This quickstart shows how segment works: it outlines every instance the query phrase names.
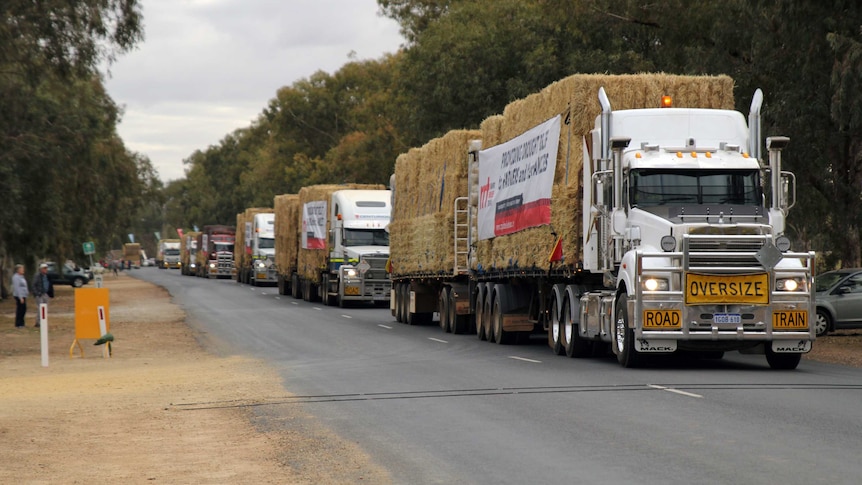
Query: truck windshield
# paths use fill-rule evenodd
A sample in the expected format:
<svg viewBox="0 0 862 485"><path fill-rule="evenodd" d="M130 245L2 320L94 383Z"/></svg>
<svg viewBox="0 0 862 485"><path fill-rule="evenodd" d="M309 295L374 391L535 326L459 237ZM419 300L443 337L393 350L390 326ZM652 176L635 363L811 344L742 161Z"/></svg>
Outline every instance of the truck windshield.
<svg viewBox="0 0 862 485"><path fill-rule="evenodd" d="M274 249L275 245L274 238L267 238L261 237L258 241L258 248L261 249Z"/></svg>
<svg viewBox="0 0 862 485"><path fill-rule="evenodd" d="M759 172L755 170L718 170L638 169L631 172L629 196L631 207L647 207L663 205L674 205L695 204L718 205L728 204L760 206L762 201Z"/></svg>
<svg viewBox="0 0 862 485"><path fill-rule="evenodd" d="M165 248L164 253L166 256L176 256L180 255L180 250L178 249L166 249Z"/></svg>
<svg viewBox="0 0 862 485"><path fill-rule="evenodd" d="M214 245L215 251L233 251L234 245L234 243L222 242L214 242Z"/></svg>
<svg viewBox="0 0 862 485"><path fill-rule="evenodd" d="M384 229L344 229L343 246L366 246L370 245L381 246L389 246L389 235Z"/></svg>

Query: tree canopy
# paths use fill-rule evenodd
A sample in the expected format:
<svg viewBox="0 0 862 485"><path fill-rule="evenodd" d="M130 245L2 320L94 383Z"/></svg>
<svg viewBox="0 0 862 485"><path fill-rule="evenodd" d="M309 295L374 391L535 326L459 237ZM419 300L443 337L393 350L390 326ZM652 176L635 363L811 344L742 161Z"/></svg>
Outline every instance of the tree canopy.
<svg viewBox="0 0 862 485"><path fill-rule="evenodd" d="M756 88L765 92L764 135L788 135L792 141L784 157L786 169L797 173L799 202L789 218L789 233L797 249L814 249L824 254L826 265L860 265L860 162L859 80L862 6L850 0L815 2L808 0L757 1L731 0L640 2L629 0L496 0L378 0L380 13L398 21L407 42L400 51L378 60L349 62L334 73L319 72L281 88L250 127L225 136L221 143L187 157L188 180L182 182L187 200L181 211L170 216L180 224L230 223L244 207L271 205L274 194L297 192L300 187L313 183L360 182L386 183L398 154L455 128L476 128L485 117L502 111L506 104L573 73L612 73L665 72L683 74L728 74L735 80L737 109L746 113Z"/></svg>
<svg viewBox="0 0 862 485"><path fill-rule="evenodd" d="M124 235L141 225L141 209L161 196L161 185L147 157L128 151L115 131L122 112L105 91L98 66L133 48L143 37L140 9L136 0L25 1L12 0L3 3L4 22L0 23L0 188L4 201L0 208L0 256L31 265L40 258L83 260L82 242L92 241L102 248L122 244Z"/></svg>

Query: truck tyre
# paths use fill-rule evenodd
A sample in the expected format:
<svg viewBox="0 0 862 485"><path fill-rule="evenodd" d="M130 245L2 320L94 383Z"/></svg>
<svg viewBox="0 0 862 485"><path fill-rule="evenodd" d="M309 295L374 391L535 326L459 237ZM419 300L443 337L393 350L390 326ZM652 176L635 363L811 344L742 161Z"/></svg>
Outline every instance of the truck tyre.
<svg viewBox="0 0 862 485"><path fill-rule="evenodd" d="M77 277L73 279L72 286L76 288L80 288L84 286L84 282L83 278Z"/></svg>
<svg viewBox="0 0 862 485"><path fill-rule="evenodd" d="M552 295L548 331L548 344L555 355L563 355L565 350L561 340L561 309L562 305L559 305L557 294Z"/></svg>
<svg viewBox="0 0 862 485"><path fill-rule="evenodd" d="M394 296L393 294L394 304L394 310L393 315L395 318L396 322L403 323L403 317L401 301L402 285L400 282L393 282Z"/></svg>
<svg viewBox="0 0 862 485"><path fill-rule="evenodd" d="M469 315L461 315L457 314L457 306L455 292L451 290L448 293L449 324L452 334L460 334L468 332L469 322Z"/></svg>
<svg viewBox="0 0 862 485"><path fill-rule="evenodd" d="M281 295L285 295L285 282L283 276L279 275L277 277L277 282L278 294Z"/></svg>
<svg viewBox="0 0 862 485"><path fill-rule="evenodd" d="M409 308L409 283L401 283L401 291L399 297L399 301L401 308L401 322L406 324L409 321L407 320Z"/></svg>
<svg viewBox="0 0 862 485"><path fill-rule="evenodd" d="M801 360L802 353L777 353L773 351L769 342L765 342L764 345L766 359L771 369L778 370L791 370L796 369Z"/></svg>
<svg viewBox="0 0 862 485"><path fill-rule="evenodd" d="M479 284L477 290L475 312L475 319L476 333L479 340L486 340L487 338L484 325L484 318L485 310L484 306L486 297L484 284Z"/></svg>
<svg viewBox="0 0 862 485"><path fill-rule="evenodd" d="M564 344L566 355L570 358L579 358L590 357L592 353L593 342L585 339L580 336L575 323L572 318L572 302L570 298L566 297L563 308L562 323L562 340Z"/></svg>
<svg viewBox="0 0 862 485"><path fill-rule="evenodd" d="M292 297L296 299L300 299L301 298L299 277L294 272L291 276L291 289L290 287Z"/></svg>
<svg viewBox="0 0 862 485"><path fill-rule="evenodd" d="M438 297L439 326L443 332L448 333L451 331L449 319L449 287L445 286L440 290Z"/></svg>
<svg viewBox="0 0 862 485"><path fill-rule="evenodd" d="M485 298L483 306L482 325L485 336L487 341L493 343L495 342L495 335L492 327L492 300L493 296L491 292L491 288L486 288Z"/></svg>
<svg viewBox="0 0 862 485"><path fill-rule="evenodd" d="M321 299L322 303L326 306L331 306L334 302L330 297L329 293L330 285L329 274L323 274L321 280Z"/></svg>
<svg viewBox="0 0 862 485"><path fill-rule="evenodd" d="M640 367L643 362L643 356L634 349L634 332L629 326L629 318L627 312L627 293L622 293L616 300L616 305L614 328L614 340L616 347L615 351L619 364L626 368L633 368Z"/></svg>
<svg viewBox="0 0 862 485"><path fill-rule="evenodd" d="M503 329L503 315L502 306L499 293L495 293L493 300L493 305L491 311L491 317L495 342L501 345L506 345L512 343L514 336L513 332L508 332Z"/></svg>

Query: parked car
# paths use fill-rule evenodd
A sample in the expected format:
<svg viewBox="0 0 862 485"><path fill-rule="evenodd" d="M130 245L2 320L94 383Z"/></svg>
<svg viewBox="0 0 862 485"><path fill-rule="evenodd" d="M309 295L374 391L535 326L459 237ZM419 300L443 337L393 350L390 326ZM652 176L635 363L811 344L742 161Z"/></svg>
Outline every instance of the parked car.
<svg viewBox="0 0 862 485"><path fill-rule="evenodd" d="M829 332L841 329L862 328L862 268L852 268L826 272L817 276L815 280L816 304L816 312L815 327L818 336L825 335Z"/></svg>
<svg viewBox="0 0 862 485"><path fill-rule="evenodd" d="M70 285L77 288L81 287L88 283L91 279L88 273L83 269L67 263L62 266L62 271L58 270L58 264L54 262L46 262L48 269L47 274L50 281L55 285Z"/></svg>

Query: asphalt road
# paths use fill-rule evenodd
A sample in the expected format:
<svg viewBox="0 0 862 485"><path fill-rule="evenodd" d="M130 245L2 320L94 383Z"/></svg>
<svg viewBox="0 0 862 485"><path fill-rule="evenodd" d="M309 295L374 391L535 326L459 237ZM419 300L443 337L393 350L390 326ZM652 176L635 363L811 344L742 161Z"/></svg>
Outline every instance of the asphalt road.
<svg viewBox="0 0 862 485"><path fill-rule="evenodd" d="M301 406L345 438L355 442L390 471L396 483L415 484L447 483L506 484L584 483L787 484L856 484L862 482L862 412L862 369L803 361L795 371L770 371L764 357L728 353L723 360L663 360L646 369L622 369L614 359L569 359L553 355L542 336L525 345L502 346L480 341L474 336L445 334L436 326L415 327L395 322L388 310L369 308L338 309L278 295L276 288L257 288L227 280L208 280L180 275L179 271L144 268L131 274L165 287L188 314L190 324L204 334L207 346L223 355L242 354L268 362L283 375L285 389L275 389L265 404L254 408L264 422L278 423L279 412L286 406Z"/></svg>

